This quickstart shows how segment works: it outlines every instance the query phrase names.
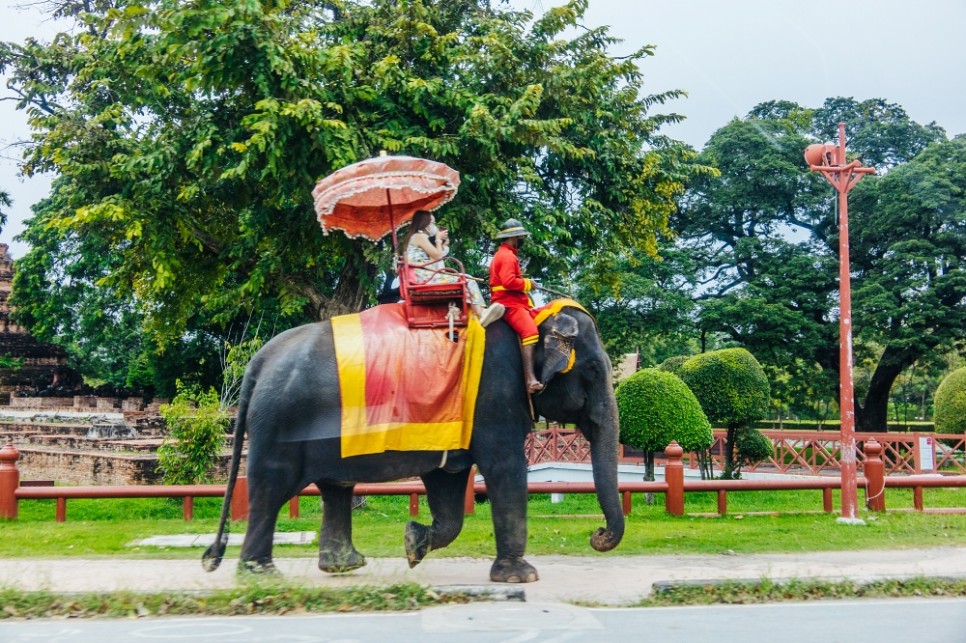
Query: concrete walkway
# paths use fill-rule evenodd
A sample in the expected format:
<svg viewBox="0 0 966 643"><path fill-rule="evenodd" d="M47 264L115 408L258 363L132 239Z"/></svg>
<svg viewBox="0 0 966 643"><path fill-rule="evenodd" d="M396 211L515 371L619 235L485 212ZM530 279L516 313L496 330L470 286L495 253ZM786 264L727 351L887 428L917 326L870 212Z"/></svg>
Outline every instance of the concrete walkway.
<svg viewBox="0 0 966 643"><path fill-rule="evenodd" d="M318 571L314 558L282 558L275 562L288 581L301 585L338 587L409 582L445 589L466 588L501 591L522 589L527 601L545 603L584 601L617 606L628 605L648 596L656 584L687 581L824 579L829 580L853 579L862 581L930 576L966 578L966 546L924 549L748 555L740 554L661 556L530 556L526 559L539 570L541 581L516 587L488 582L489 558L448 558L431 554L415 569L409 569L404 558L369 559L369 565L349 574L332 576ZM0 559L0 587L68 592L125 590L146 591L173 590L193 591L235 587L237 559L227 558L216 572L206 573L200 565L200 551L197 559Z"/></svg>

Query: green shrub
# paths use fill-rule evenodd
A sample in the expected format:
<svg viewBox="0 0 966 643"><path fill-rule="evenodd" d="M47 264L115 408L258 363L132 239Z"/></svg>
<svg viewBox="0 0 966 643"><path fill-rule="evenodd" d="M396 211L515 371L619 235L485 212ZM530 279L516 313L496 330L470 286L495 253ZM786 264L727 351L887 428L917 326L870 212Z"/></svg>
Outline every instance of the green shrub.
<svg viewBox="0 0 966 643"><path fill-rule="evenodd" d="M725 452L725 467L721 477L727 479L740 477L740 471L735 452L739 430L762 418L766 417L770 398L770 387L766 374L759 363L750 352L742 348L729 348L696 355L688 359L681 367L681 377L695 395L708 418L714 424L727 427L727 442Z"/></svg>
<svg viewBox="0 0 966 643"><path fill-rule="evenodd" d="M647 451L658 451L664 449L672 440L676 440L686 452L709 448L713 439L711 425L694 395L681 379L671 373L654 368L640 370L622 382L617 389L616 394L620 420L620 442Z"/></svg>
<svg viewBox="0 0 966 643"><path fill-rule="evenodd" d="M668 358L657 367L659 370L671 373L681 378L681 372L683 364L688 361L691 357L690 355L679 355Z"/></svg>
<svg viewBox="0 0 966 643"><path fill-rule="evenodd" d="M736 439L736 445L738 465L737 472L740 478L740 467L758 463L774 455L774 449L772 441L759 430L752 428L746 428L738 432Z"/></svg>
<svg viewBox="0 0 966 643"><path fill-rule="evenodd" d="M730 348L696 355L688 359L681 367L681 377L694 393L711 422L725 426L742 426L766 417L770 395L770 387L764 371L752 354L744 348Z"/></svg>
<svg viewBox="0 0 966 643"><path fill-rule="evenodd" d="M230 425L230 418L221 406L219 395L212 387L206 393L184 386L179 380L176 385L178 392L171 404L161 406L160 411L169 431L158 451L158 468L166 484L193 484L211 481L213 466L224 444L226 431Z"/></svg>
<svg viewBox="0 0 966 643"><path fill-rule="evenodd" d="M19 371L22 367L24 363L24 358L18 358L7 355L0 355L0 368L9 369L15 372Z"/></svg>
<svg viewBox="0 0 966 643"><path fill-rule="evenodd" d="M937 389L934 398L934 424L936 433L955 434L961 434L966 432L966 367L954 371L944 378Z"/></svg>

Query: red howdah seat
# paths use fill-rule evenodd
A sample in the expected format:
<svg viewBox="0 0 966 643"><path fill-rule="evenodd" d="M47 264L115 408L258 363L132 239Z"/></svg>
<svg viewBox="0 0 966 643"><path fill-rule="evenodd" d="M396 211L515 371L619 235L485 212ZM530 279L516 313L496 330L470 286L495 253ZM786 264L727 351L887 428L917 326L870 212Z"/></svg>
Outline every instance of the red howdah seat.
<svg viewBox="0 0 966 643"><path fill-rule="evenodd" d="M451 323L450 316L452 316L452 326L465 326L468 320L467 281L462 264L454 258L445 257L425 264L409 264L404 257L398 267L400 295L404 302L409 327L424 328L449 327ZM452 283L430 283L439 274L445 274L453 278Z"/></svg>

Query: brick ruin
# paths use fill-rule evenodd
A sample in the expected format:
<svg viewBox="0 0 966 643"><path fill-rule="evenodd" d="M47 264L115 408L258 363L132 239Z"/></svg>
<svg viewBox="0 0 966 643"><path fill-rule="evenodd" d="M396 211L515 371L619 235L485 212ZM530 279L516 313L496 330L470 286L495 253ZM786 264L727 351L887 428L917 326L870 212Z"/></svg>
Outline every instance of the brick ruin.
<svg viewBox="0 0 966 643"><path fill-rule="evenodd" d="M13 321L8 301L14 273L14 263L7 244L0 243L0 357L8 358L0 366L0 444L13 443L21 453L18 465L22 481L41 481L72 485L123 485L160 483L156 452L164 437L166 429L158 411L163 400L76 395L65 397L32 395L28 393L61 386L72 387L81 382L78 374L67 366L67 353L59 347L39 342ZM216 470L216 479L227 478L228 451L222 455Z"/></svg>
<svg viewBox="0 0 966 643"><path fill-rule="evenodd" d="M11 318L11 310L8 300L11 291L14 272L13 260L7 244L0 243L0 357L6 358L0 366L0 405L10 403L12 397L21 392L49 388L62 385L72 386L80 382L79 375L67 366L67 354L62 348L39 342Z"/></svg>

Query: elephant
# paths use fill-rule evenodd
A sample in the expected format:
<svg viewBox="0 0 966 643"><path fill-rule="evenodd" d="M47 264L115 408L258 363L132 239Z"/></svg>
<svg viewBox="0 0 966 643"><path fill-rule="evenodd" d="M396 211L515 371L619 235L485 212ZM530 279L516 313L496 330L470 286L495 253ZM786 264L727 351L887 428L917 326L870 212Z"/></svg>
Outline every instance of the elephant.
<svg viewBox="0 0 966 643"><path fill-rule="evenodd" d="M203 555L203 566L210 572L220 565L227 541L226 523L246 430L249 436L248 471L250 513L238 568L273 572L272 545L278 512L287 501L311 483L320 490L323 506L318 565L325 573L343 573L366 565L365 557L352 545L351 509L354 483L384 482L419 476L424 484L432 521L430 526L411 521L405 526L404 545L410 567L417 565L429 551L445 547L457 537L463 527L465 491L473 463L483 475L491 504L496 551L489 578L495 582L530 582L538 580L537 570L524 559L527 536L527 461L524 442L533 425L531 404L524 386L519 336L502 319L486 327L485 351L469 449L449 452L444 461L438 451L395 451L342 458L338 436L319 437L319 428L339 421L341 407L331 322L322 321L289 329L265 344L249 363L242 383L229 478L216 541ZM604 552L618 546L624 534L624 520L617 483L618 421L611 366L592 316L572 305L547 318L540 326L540 339L535 352L535 370L546 388L531 399L535 413L555 422L576 424L590 443L594 483L606 524L590 536L591 547Z"/></svg>

